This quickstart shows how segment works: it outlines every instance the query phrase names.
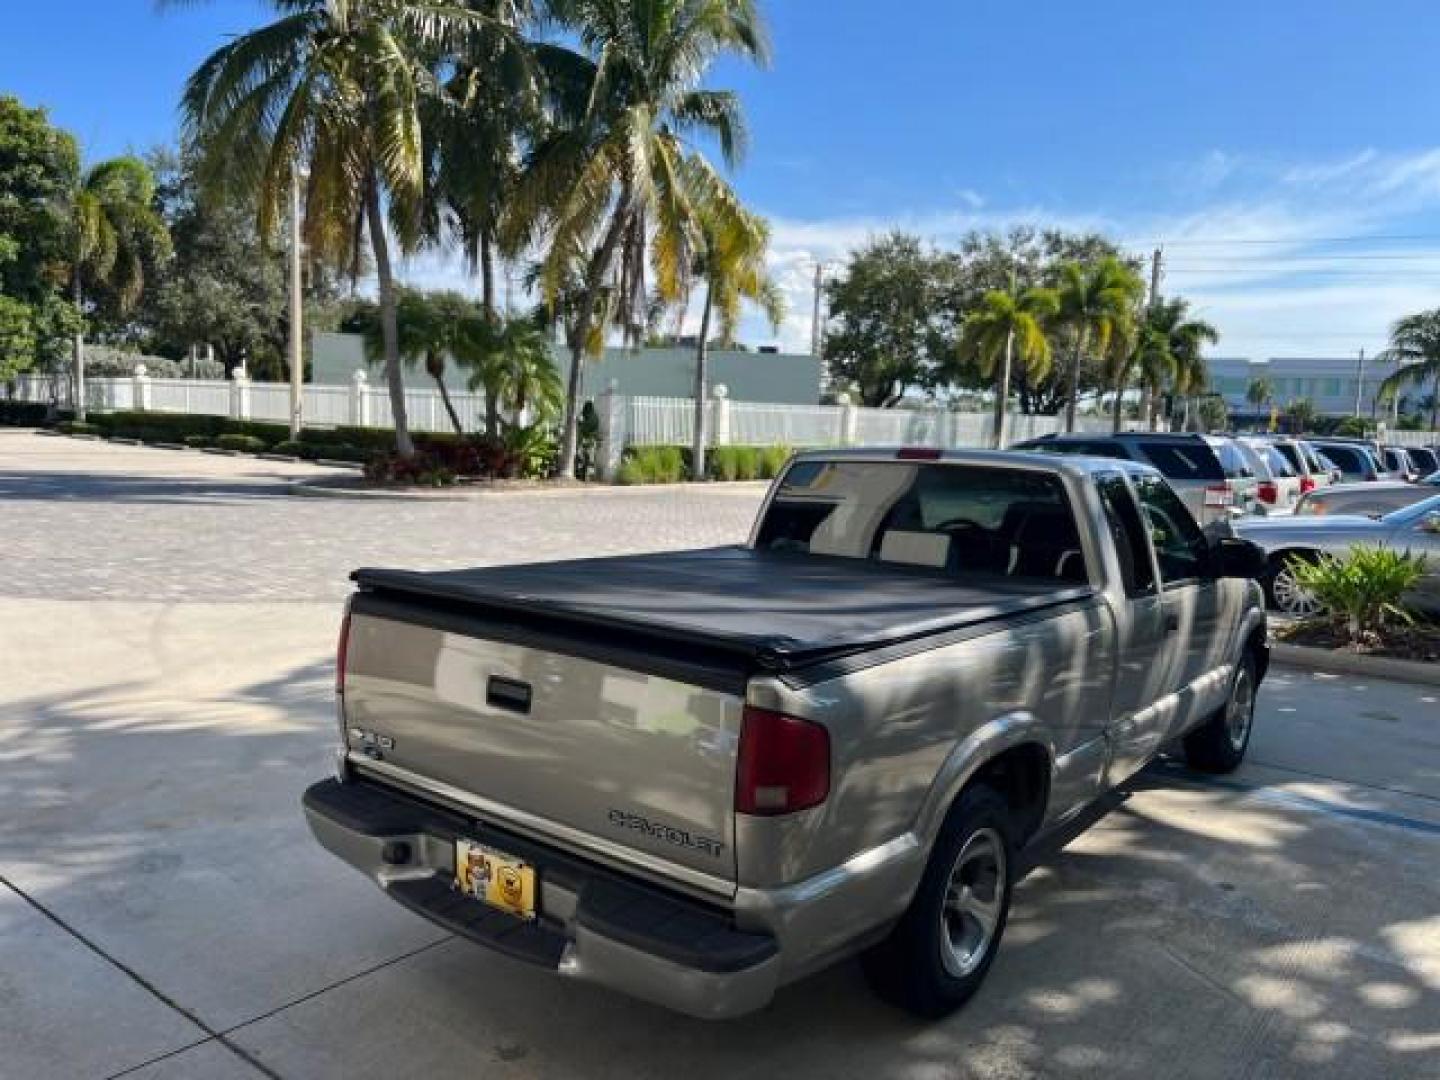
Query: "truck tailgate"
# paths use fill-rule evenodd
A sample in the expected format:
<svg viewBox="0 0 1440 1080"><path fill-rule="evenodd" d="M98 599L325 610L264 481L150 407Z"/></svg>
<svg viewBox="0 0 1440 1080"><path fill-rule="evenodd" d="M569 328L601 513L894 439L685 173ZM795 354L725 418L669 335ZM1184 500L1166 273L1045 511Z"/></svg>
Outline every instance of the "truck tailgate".
<svg viewBox="0 0 1440 1080"><path fill-rule="evenodd" d="M443 614L400 604L366 603L362 593L351 614L343 699L348 747L373 757L375 772L435 790L450 789L472 796L482 815L548 832L556 839L615 860L660 862L660 873L679 866L704 876L701 887L734 880L733 817L736 752L742 709L743 679L726 689L633 670L547 648L542 641L513 634L486 637L483 625L445 619Z"/></svg>

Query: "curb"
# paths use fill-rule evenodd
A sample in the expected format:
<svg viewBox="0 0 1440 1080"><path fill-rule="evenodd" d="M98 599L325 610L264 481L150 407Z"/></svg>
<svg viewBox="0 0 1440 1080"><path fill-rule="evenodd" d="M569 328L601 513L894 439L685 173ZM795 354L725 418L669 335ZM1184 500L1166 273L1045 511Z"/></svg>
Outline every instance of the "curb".
<svg viewBox="0 0 1440 1080"><path fill-rule="evenodd" d="M1271 647L1271 663L1320 673L1365 676L1440 687L1440 664L1374 656L1274 642Z"/></svg>
<svg viewBox="0 0 1440 1080"><path fill-rule="evenodd" d="M290 482L287 486L289 495L313 498L436 502L464 502L468 496L444 488L407 490L401 489L392 490L337 487L299 480Z"/></svg>

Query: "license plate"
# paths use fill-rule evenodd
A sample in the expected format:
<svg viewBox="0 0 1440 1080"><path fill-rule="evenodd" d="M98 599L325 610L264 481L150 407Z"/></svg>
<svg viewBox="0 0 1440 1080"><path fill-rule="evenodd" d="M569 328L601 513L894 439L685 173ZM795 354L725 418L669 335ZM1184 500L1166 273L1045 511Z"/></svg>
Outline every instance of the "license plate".
<svg viewBox="0 0 1440 1080"><path fill-rule="evenodd" d="M521 860L465 839L457 839L455 852L456 886L462 893L523 919L535 919L535 869Z"/></svg>

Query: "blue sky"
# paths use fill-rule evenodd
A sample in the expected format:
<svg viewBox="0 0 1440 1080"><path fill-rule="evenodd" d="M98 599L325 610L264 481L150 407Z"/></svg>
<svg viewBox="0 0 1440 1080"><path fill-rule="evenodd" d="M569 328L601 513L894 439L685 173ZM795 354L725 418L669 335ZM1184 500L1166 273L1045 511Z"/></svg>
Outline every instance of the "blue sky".
<svg viewBox="0 0 1440 1080"><path fill-rule="evenodd" d="M969 228L1029 223L1103 229L1137 251L1166 247L1166 291L1184 293L1225 335L1217 351L1229 355L1332 355L1382 347L1385 326L1401 314L1440 302L1440 75L1435 64L1440 25L1434 5L1416 0L1163 3L1104 0L1019 4L990 0L769 0L775 62L765 73L722 63L711 82L741 90L752 122L752 151L735 181L746 198L775 221L775 268L793 299L782 337L789 346L809 341L808 283L816 260L835 260L874 232L900 225L942 242ZM0 90L46 106L96 157L173 139L178 91L188 71L227 34L256 25L264 8L247 0L224 0L161 11L149 0L11 4L0 46ZM419 283L453 280L452 263L433 256L414 260L408 270ZM769 331L751 323L749 337L764 340Z"/></svg>

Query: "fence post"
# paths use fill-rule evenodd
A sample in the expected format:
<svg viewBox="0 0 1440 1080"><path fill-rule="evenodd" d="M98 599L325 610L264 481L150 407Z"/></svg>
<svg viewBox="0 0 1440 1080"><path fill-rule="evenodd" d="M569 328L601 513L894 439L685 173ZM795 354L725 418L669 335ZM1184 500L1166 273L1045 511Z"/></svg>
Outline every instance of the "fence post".
<svg viewBox="0 0 1440 1080"><path fill-rule="evenodd" d="M840 420L840 432L839 443L843 446L855 445L858 437L858 424L859 414L858 409L848 393L837 394L837 400L841 407Z"/></svg>
<svg viewBox="0 0 1440 1080"><path fill-rule="evenodd" d="M711 433L710 444L716 446L728 446L731 442L731 404L728 398L728 387L724 384L717 384L713 389Z"/></svg>
<svg viewBox="0 0 1440 1080"><path fill-rule="evenodd" d="M352 426L361 427L368 427L370 418L368 376L364 370L356 370L353 375L350 391L349 412L349 418Z"/></svg>
<svg viewBox="0 0 1440 1080"><path fill-rule="evenodd" d="M618 380L610 379L608 386L595 398L599 432L596 454L596 472L602 481L612 481L618 469L623 450L623 426L619 413L625 402L618 395Z"/></svg>
<svg viewBox="0 0 1440 1080"><path fill-rule="evenodd" d="M231 385L230 408L230 418L237 420L249 420L251 413L250 379L243 368L236 368Z"/></svg>
<svg viewBox="0 0 1440 1080"><path fill-rule="evenodd" d="M143 411L149 410L151 406L151 386L146 366L142 363L135 365L132 378L133 382L132 400L134 408Z"/></svg>

